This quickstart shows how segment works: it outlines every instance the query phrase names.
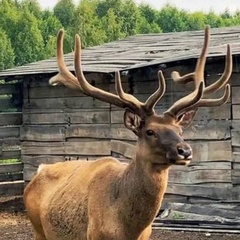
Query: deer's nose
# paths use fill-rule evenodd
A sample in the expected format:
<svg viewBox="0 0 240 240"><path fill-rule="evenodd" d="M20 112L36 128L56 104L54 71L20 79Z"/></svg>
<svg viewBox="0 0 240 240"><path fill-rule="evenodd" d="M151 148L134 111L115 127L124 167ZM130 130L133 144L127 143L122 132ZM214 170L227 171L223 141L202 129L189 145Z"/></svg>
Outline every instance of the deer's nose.
<svg viewBox="0 0 240 240"><path fill-rule="evenodd" d="M179 156L183 157L184 159L188 159L192 158L192 150L190 146L188 145L184 146L177 146L177 151Z"/></svg>

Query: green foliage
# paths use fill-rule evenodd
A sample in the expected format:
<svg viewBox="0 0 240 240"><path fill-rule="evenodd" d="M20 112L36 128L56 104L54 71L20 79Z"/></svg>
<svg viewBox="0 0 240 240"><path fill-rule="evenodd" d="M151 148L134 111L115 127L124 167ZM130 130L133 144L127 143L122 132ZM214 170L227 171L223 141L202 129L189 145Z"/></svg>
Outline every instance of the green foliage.
<svg viewBox="0 0 240 240"><path fill-rule="evenodd" d="M54 56L56 49L56 38L58 30L64 27L65 33L64 49L66 53L73 51L74 43L74 34L80 33L83 47L93 46L123 38L131 35L140 34L196 30L202 29L207 25L214 27L234 26L240 24L240 12L232 13L227 9L222 14L217 14L210 10L208 13L198 12L191 13L176 7L170 4L166 4L162 9L158 10L154 9L147 4L143 4L137 5L134 0L81 0L76 6L73 0L59 0L52 10L45 10L41 9L38 0L0 0L0 70L11 67L15 65L20 65Z"/></svg>
<svg viewBox="0 0 240 240"><path fill-rule="evenodd" d="M75 6L72 0L60 0L56 5L53 10L54 12L54 14L59 20L63 26L63 27L68 28L66 27L72 26L70 25L74 22L75 16Z"/></svg>
<svg viewBox="0 0 240 240"><path fill-rule="evenodd" d="M159 15L157 21L158 24L164 32L174 32L183 31L187 30L187 12L177 9L176 7L169 4L167 4L160 10Z"/></svg>
<svg viewBox="0 0 240 240"><path fill-rule="evenodd" d="M16 58L16 63L17 65L21 65L25 64L29 62L33 62L43 58L44 56L44 52L43 54L44 47L43 38L40 30L38 26L38 21L36 17L27 9L29 8L24 8L22 13L21 16L21 21L19 21L18 26L15 33L15 38L13 42L12 43L15 50Z"/></svg>
<svg viewBox="0 0 240 240"><path fill-rule="evenodd" d="M12 48L10 40L4 30L0 28L0 40L1 38L0 45L0 70L7 69L5 68L10 68L14 66L14 61L15 57L13 48Z"/></svg>

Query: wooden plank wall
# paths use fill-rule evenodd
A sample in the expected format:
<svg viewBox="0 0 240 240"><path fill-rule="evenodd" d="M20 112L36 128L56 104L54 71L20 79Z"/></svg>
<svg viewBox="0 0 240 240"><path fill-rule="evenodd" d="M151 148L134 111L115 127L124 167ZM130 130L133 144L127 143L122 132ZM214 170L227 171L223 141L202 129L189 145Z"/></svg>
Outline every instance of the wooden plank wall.
<svg viewBox="0 0 240 240"><path fill-rule="evenodd" d="M42 163L48 163L78 159L91 159L99 157L112 155L123 161L128 161L134 156L136 136L123 126L123 110L102 102L61 86L55 87L48 86L48 78L40 80L30 79L24 82L24 104L23 125L21 129L22 153L22 160L24 164L24 181L29 181L35 173L38 165ZM171 168L168 189L165 197L166 201L185 202L223 201L240 199L238 188L240 183L240 162L239 121L240 117L239 113L240 99L237 93L240 85L236 84L238 76L237 72L232 75L232 84L233 96L226 105L216 108L206 108L200 109L193 123L185 132L184 136L194 149L194 158L190 166L186 167L175 166ZM146 99L157 87L156 72L148 76L147 82L142 80L142 72L137 72L129 85L123 78L123 86L126 91L133 92L135 96L142 100ZM161 102L157 105L156 110L160 112L165 110L176 100L191 90L191 85L183 86L172 82L169 77L170 72L174 69L168 68L163 71L167 79L167 91ZM207 85L220 77L219 71L224 68L222 63L208 66L207 73ZM114 92L114 84L97 83L97 87ZM191 70L188 66L181 66L180 70L187 73ZM213 95L218 98L223 92Z"/></svg>
<svg viewBox="0 0 240 240"><path fill-rule="evenodd" d="M8 82L1 81L0 84L0 196L13 195L17 195L22 194L23 188L23 167L20 161L21 156L20 143L20 128L22 124L22 83L14 81Z"/></svg>
<svg viewBox="0 0 240 240"><path fill-rule="evenodd" d="M110 105L92 98L86 96L79 92L74 91L63 86L51 87L48 83L48 77L40 81L37 79L30 79L24 82L24 104L23 125L21 129L22 153L22 160L24 164L24 177L25 181L29 181L35 173L39 164L44 163L50 163L75 159L88 159L94 157L108 156L111 155L110 142L111 137L110 118ZM108 90L109 86L102 83L101 88Z"/></svg>

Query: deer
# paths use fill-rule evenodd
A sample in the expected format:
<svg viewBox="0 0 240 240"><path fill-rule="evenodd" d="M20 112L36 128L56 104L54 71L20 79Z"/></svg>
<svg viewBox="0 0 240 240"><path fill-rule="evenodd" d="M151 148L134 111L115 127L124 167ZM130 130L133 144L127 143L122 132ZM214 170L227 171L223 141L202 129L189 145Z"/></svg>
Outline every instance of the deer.
<svg viewBox="0 0 240 240"><path fill-rule="evenodd" d="M218 80L208 86L205 86L204 73L210 38L210 28L206 27L203 47L193 72L181 76L177 71L172 71L172 80L183 84L194 82L194 90L178 100L167 110L160 114L156 114L154 107L162 98L166 89L166 82L162 72L158 71L158 88L145 102L141 102L131 94L124 92L119 71L115 73L116 94L101 89L88 83L83 72L81 61L81 40L79 35L75 35L74 61L75 75L69 71L64 60L63 45L64 31L60 29L57 39L57 62L60 72L49 80L51 85L63 84L67 87L80 91L89 96L125 109L123 120L126 128L130 130L137 136L136 151L135 157L127 164L120 161L110 156L100 158L94 161L69 161L40 165L36 174L26 187L24 191L24 203L35 234L35 240L142 240L146 240L150 238L152 230L151 226L161 206L167 188L169 168L173 165L187 165L191 162L193 155L192 147L183 138L183 131L192 121L200 107L214 107L223 105L228 101L230 94L230 86L228 82L232 71L232 56L230 46L227 47L224 72ZM209 96L221 89L225 89L220 98Z"/></svg>

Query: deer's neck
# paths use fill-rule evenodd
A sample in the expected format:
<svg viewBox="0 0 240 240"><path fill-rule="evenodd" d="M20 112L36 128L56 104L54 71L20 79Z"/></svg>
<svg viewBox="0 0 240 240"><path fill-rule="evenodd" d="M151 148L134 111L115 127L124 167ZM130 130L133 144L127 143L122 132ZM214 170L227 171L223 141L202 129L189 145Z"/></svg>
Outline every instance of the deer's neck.
<svg viewBox="0 0 240 240"><path fill-rule="evenodd" d="M147 227L152 222L158 211L161 205L162 200L167 187L169 166L163 166L157 169L152 166L151 159L146 159L149 157L139 153L142 151L137 151L137 155L129 165L124 172L119 186L119 192L121 201L124 206L122 207L123 211L121 214L123 217L125 222L129 222L129 226L134 224L133 229L139 228L139 229Z"/></svg>

